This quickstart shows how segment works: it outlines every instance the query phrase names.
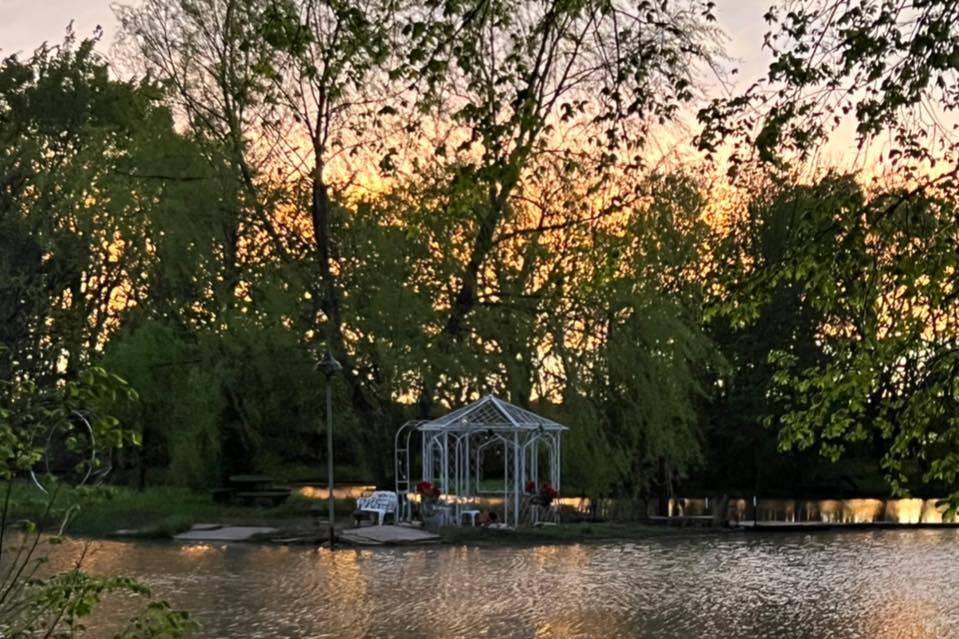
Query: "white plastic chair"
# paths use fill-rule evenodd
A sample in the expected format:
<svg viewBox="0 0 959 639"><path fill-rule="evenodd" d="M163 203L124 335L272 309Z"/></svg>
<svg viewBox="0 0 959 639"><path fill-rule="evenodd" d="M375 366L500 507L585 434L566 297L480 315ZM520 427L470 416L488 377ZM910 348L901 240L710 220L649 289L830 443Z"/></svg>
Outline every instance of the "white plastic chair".
<svg viewBox="0 0 959 639"><path fill-rule="evenodd" d="M398 505L398 499L396 493L391 491L376 491L367 497L361 497L357 499L357 510L361 512L367 512L377 514L377 525L382 526L386 515L393 514L395 520L397 515Z"/></svg>

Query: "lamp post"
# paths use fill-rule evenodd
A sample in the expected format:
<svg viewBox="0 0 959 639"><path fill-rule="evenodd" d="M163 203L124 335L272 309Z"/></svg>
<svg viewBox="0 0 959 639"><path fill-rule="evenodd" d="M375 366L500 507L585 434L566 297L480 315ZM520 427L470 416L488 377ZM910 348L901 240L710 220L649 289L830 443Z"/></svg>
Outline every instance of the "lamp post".
<svg viewBox="0 0 959 639"><path fill-rule="evenodd" d="M333 435L332 412L332 376L342 370L342 366L333 356L328 349L318 364L318 369L322 371L326 377L326 422L327 456L328 496L329 535L330 549L334 548L335 532L334 498L333 489L334 476L333 459Z"/></svg>

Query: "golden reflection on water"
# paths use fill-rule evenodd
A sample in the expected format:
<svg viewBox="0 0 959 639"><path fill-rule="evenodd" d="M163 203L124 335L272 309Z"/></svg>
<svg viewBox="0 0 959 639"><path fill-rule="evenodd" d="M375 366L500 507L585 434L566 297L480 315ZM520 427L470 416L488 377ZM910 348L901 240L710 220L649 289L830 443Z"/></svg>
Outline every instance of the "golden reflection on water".
<svg viewBox="0 0 959 639"><path fill-rule="evenodd" d="M214 547L212 545L204 543L200 543L198 544L192 544L184 545L179 549L180 554L191 556L200 555L214 551Z"/></svg>
<svg viewBox="0 0 959 639"><path fill-rule="evenodd" d="M824 500L820 502L812 502L809 507L814 510L818 504L820 521L834 523L868 523L882 520L885 506L882 500L876 499L861 499L835 500Z"/></svg>
<svg viewBox="0 0 959 639"><path fill-rule="evenodd" d="M791 499L759 499L757 513L759 521L782 522L819 522L833 524L857 524L881 522L904 524L932 524L953 523L944 519L945 506L937 505L938 499L906 498L891 499L856 498L852 499L795 500ZM729 501L730 519L737 521L752 519L752 510L747 500L738 499Z"/></svg>
<svg viewBox="0 0 959 639"><path fill-rule="evenodd" d="M369 636L372 630L371 625L372 618L368 604L369 578L362 568L361 559L369 556L367 551L344 549L333 551L323 548L316 552L316 568L321 569L316 571L314 577L320 586L310 604L336 611L335 623L338 631L333 636Z"/></svg>
<svg viewBox="0 0 959 639"><path fill-rule="evenodd" d="M890 521L894 521L900 523L919 523L923 510L923 499L902 499L889 502L886 509L886 515Z"/></svg>
<svg viewBox="0 0 959 639"><path fill-rule="evenodd" d="M589 553L583 545L577 544L559 544L547 546L539 546L532 549L532 560L538 568L556 567L571 568L582 568L588 564Z"/></svg>
<svg viewBox="0 0 959 639"><path fill-rule="evenodd" d="M872 639L944 639L940 630L928 626L927 622L936 618L943 611L937 611L934 606L926 602L900 598L888 600L882 604L873 608L868 636Z"/></svg>
<svg viewBox="0 0 959 639"><path fill-rule="evenodd" d="M85 569L98 574L125 574L141 579L160 597L192 612L204 627L196 639L314 639L320 637L498 638L657 639L776 637L800 639L948 639L959 624L959 579L949 569L959 543L959 531L941 529L830 533L811 535L680 534L619 543L532 546L440 546L388 549L320 549L249 544L200 544L96 542ZM864 516L875 510L875 503L835 503L837 516ZM84 544L72 541L59 548L56 569L69 568ZM104 614L119 623L129 618L134 601L111 602ZM89 639L104 639L113 635L106 631ZM914 516L914 505L902 517Z"/></svg>
<svg viewBox="0 0 959 639"><path fill-rule="evenodd" d="M921 516L921 521L931 523L943 523L946 509L946 505L937 505L937 500L924 500Z"/></svg>

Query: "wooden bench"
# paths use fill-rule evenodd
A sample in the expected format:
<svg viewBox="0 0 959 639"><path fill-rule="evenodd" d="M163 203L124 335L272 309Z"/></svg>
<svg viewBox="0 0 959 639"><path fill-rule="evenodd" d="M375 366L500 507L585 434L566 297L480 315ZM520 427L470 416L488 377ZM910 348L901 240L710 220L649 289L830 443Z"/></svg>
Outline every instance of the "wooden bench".
<svg viewBox="0 0 959 639"><path fill-rule="evenodd" d="M354 513L354 519L358 520L361 515L368 514L374 514L377 518L377 525L383 526L386 515L392 514L395 522L397 516L398 506L398 499L396 493L391 491L376 491L367 497L361 497L357 499L357 509Z"/></svg>

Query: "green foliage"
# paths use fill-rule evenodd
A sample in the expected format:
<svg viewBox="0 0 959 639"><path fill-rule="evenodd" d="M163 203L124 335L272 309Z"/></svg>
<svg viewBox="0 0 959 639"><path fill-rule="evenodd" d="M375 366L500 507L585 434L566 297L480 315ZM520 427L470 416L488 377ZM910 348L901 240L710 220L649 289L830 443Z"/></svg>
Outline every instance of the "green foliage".
<svg viewBox="0 0 959 639"><path fill-rule="evenodd" d="M613 234L595 243L589 276L574 295L582 314L574 325L582 326L579 338L589 345L577 354L560 351L569 385L564 391L564 409L569 411L569 459L579 460L569 466L571 478L589 494L637 496L689 474L702 460L703 422L699 406L712 392L711 385L725 370L724 361L703 329L703 279L707 228L701 218L705 201L701 184L689 176L671 175L650 177L646 187L657 196L635 213L625 235ZM660 467L665 465L671 468L664 477Z"/></svg>
<svg viewBox="0 0 959 639"><path fill-rule="evenodd" d="M94 54L95 39L78 43L70 32L61 47L42 46L26 61L13 56L0 61L0 227L4 249L0 265L0 475L5 482L0 510L0 633L5 637L71 637L83 635L87 619L104 597L122 592L149 597L148 589L124 577L96 577L81 572L82 555L73 570L48 576L41 571L46 561L41 542L58 543L59 536L45 536L44 526L54 510L62 484L99 479L114 455L141 443L140 433L117 419L115 409L139 398L126 381L93 363L106 329L116 323L138 294L150 252L142 212L162 193L151 173L165 149L177 140L169 110L157 104L160 94L151 83L113 81L106 65ZM194 625L187 616L159 602L151 602L145 616L132 621L121 637L183 637ZM43 489L34 488L43 526L28 520L15 527L10 524L14 481L30 475ZM61 535L82 507L78 500L61 511L55 531ZM82 491L84 502L93 493Z"/></svg>
<svg viewBox="0 0 959 639"><path fill-rule="evenodd" d="M651 4L634 13L603 2L444 2L434 5L388 2L152 0L120 12L127 49L138 66L172 88L170 98L214 167L224 167L225 235L233 240L222 249L223 270L189 267L221 303L202 332L186 322L187 311L207 301L181 299L180 287L171 287L183 326L204 367L212 368L221 401L217 419L223 462L274 467L316 458L312 416L322 413L314 389L322 390L305 354L328 349L344 365L343 383L337 382L337 419L377 481L384 482L392 469L388 456L396 426L495 387L526 406L537 396L566 399L593 388L579 379L563 380L574 360L587 359L593 344L565 334L590 312L581 305L615 303L656 319L630 327L633 337L667 342L662 361L677 378L687 374L707 348L697 343L695 296L681 288L690 245L675 242L689 225L643 236L643 278L660 267L677 297L659 306L651 289L634 295L625 283L636 263L603 260L609 218L641 216L643 146L652 127L670 118L692 97L692 65L711 57L711 3ZM663 423L677 418L684 434L695 430L687 411L676 417L679 398L699 395L679 378L666 409L636 428L666 433ZM636 344L624 338L589 366L620 367L619 349ZM678 454L684 438L662 438L642 455ZM677 307L691 314L671 329L661 326ZM632 402L643 379L625 381ZM681 252L654 258L657 243ZM590 260L619 273L591 273ZM162 304L151 295L143 299L149 313ZM383 186L366 198L363 186Z"/></svg>
<svg viewBox="0 0 959 639"><path fill-rule="evenodd" d="M0 479L8 480L37 466L52 441L62 441L67 453L81 456L71 470L82 474L89 470L96 470L102 462L102 455L107 449L139 444L139 436L126 428L114 417L104 411L118 401L136 399L136 393L120 378L97 366L80 372L77 380L64 382L51 389L42 389L33 381L0 381ZM91 432L86 432L85 423L90 423ZM77 418L82 415L86 421Z"/></svg>
<svg viewBox="0 0 959 639"><path fill-rule="evenodd" d="M13 610L13 614L0 624L6 636L14 638L40 636L63 638L82 636L87 629L86 620L105 597L122 593L150 598L150 590L135 580L123 577L93 577L76 569L56 575L39 583L32 583L25 587L26 604ZM171 610L166 602L154 601L147 605L145 613L130 620L126 628L116 635L115 639L174 639L185 637L197 627L187 613Z"/></svg>
<svg viewBox="0 0 959 639"><path fill-rule="evenodd" d="M748 202L710 252L715 264L709 278L718 294L710 308L709 332L729 363L729 374L708 406L709 426L707 477L713 482L723 482L727 488L753 491L801 489L805 470L815 470L815 456L777 455L777 430L764 427L764 423L783 414L790 388L774 384L778 368L769 353L783 353L803 368L814 366L825 358L819 335L828 317L810 303L800 282L790 279L772 281L788 255L808 240L802 236L802 220L807 215L825 215L846 203L853 204L861 195L853 180L843 176L831 176L809 186L792 179L780 181L759 178L750 185ZM815 259L829 259L824 253Z"/></svg>
<svg viewBox="0 0 959 639"><path fill-rule="evenodd" d="M880 445L884 470L896 491L931 485L936 493L951 492L952 507L959 505L958 464L953 452L959 433L955 419L956 330L954 289L956 249L956 139L938 118L959 104L955 3L864 0L844 2L826 0L770 10L766 17L771 29L764 39L774 56L765 78L737 97L715 101L699 114L706 126L699 145L712 152L733 141L732 171L747 165L752 153L772 169L814 157L829 134L845 119L855 123L860 149L884 140L878 168L895 177L870 181L829 176L809 186L823 197L819 203L801 202L790 221L790 242L780 260L751 274L727 310L744 323L754 321L777 290L792 289L819 320L815 338L822 357L812 362L786 347L771 352L768 363L774 370L772 396L785 410L769 419L781 426L781 446L821 450L831 461L874 442Z"/></svg>
<svg viewBox="0 0 959 639"><path fill-rule="evenodd" d="M57 544L59 536L44 536L44 527L27 519L16 528L9 524L15 512L29 510L30 506L13 499L15 478L36 470L46 493L41 496L35 486L30 487L41 523L53 515L62 482L75 475L83 482L115 448L139 444L139 437L109 412L114 406L138 397L122 379L97 367L81 371L75 380L65 381L50 389L42 389L32 382L4 382L0 400L0 475L5 481L0 522L0 558L6 567L0 581L0 631L5 637L24 638L38 636L61 637L81 636L86 630L86 620L104 597L122 592L150 598L149 590L134 580L123 577L97 577L82 572L83 555L78 558L75 569L47 576L37 572L47 561L40 542ZM196 627L186 613L171 610L165 602L149 602L146 615L133 619L120 637L180 638ZM78 490L74 501L59 513L58 534L62 534L84 503L96 498L96 491ZM63 451L80 459L63 477L52 475L48 459L56 454L54 443L62 442ZM89 416L78 421L78 415Z"/></svg>
<svg viewBox="0 0 959 639"><path fill-rule="evenodd" d="M105 63L94 53L94 39L77 43L71 33L61 46L41 46L30 59L6 58L0 64L0 172L4 177L0 213L5 249L0 274L0 304L4 319L1 337L8 350L0 364L0 378L8 379L12 368L33 376L69 375L91 363L90 354L104 334L140 296L153 246L148 243L149 209L165 191L157 177L170 167L171 158L182 159L180 139L174 132L170 111L158 103L161 94L151 82L123 82L112 79ZM170 181L179 179L183 165L170 171Z"/></svg>
<svg viewBox="0 0 959 639"><path fill-rule="evenodd" d="M778 366L777 385L794 389L792 408L783 418L783 444L804 447L817 445L833 460L846 452L851 444L875 437L884 442L883 464L896 490L904 490L918 481L954 487L959 469L951 451L959 431L952 415L955 402L954 302L951 284L956 265L954 242L957 216L952 198L944 199L932 194L909 197L902 191L870 197L854 216L837 216L843 223L835 225L836 241L844 250L832 253L831 279L820 274L821 244L812 242L792 254L782 277L800 281L811 303L830 320L820 336L828 359L816 367L801 367L787 354L774 352L772 361ZM819 232L824 226L813 219L808 232Z"/></svg>
<svg viewBox="0 0 959 639"><path fill-rule="evenodd" d="M901 175L921 176L944 148L951 154L955 144L937 116L959 105L956 80L959 75L959 57L956 53L957 22L954 3L944 0L915 3L908 0L818 0L798 5L773 6L764 17L770 29L764 40L774 57L765 77L736 98L717 100L699 113L705 129L699 140L702 147L713 152L731 137L749 142L733 151L733 168L749 160L749 150L756 150L763 161L782 161L794 156L808 158L845 116L854 120L861 147L886 132L891 143L887 157Z"/></svg>
<svg viewBox="0 0 959 639"><path fill-rule="evenodd" d="M168 467L165 479L167 483L194 486L205 486L219 480L218 466L220 451L219 419L224 403L214 362L195 347L192 339L169 326L156 322L147 322L131 331L118 333L111 340L105 352L105 364L129 380L138 389L141 399L125 417L125 421L142 433L147 447L143 454L155 455L154 448L163 448ZM155 465L160 461L153 458L146 461Z"/></svg>
<svg viewBox="0 0 959 639"><path fill-rule="evenodd" d="M954 245L956 214L952 200L931 192L920 194L905 188L866 194L850 176L828 175L814 184L774 191L765 222L758 227L756 250L752 248L745 272L723 271L727 296L720 305L723 315L751 343L771 328L776 331L752 355L752 385L762 381L762 401L752 409L752 415L778 427L781 450L818 450L831 461L879 444L882 451L882 465L895 491L903 492L911 486L935 486L937 492L954 490L958 469L950 451L957 427L950 416L953 403L955 307L951 281L956 268ZM776 316L789 316L777 326Z"/></svg>

